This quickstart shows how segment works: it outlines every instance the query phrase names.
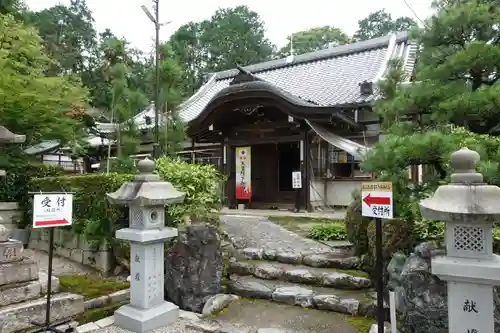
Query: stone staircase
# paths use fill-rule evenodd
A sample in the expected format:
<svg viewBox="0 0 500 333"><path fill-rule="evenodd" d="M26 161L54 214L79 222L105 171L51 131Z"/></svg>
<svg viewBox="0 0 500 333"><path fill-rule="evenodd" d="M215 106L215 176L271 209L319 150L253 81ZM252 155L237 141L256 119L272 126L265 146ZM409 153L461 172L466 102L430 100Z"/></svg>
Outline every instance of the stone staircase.
<svg viewBox="0 0 500 333"><path fill-rule="evenodd" d="M327 252L290 252L292 251L249 248L238 249L236 253L230 260L228 267L230 292L243 297L263 299L309 308L314 308L358 316L375 316L376 310L376 294L372 288L372 284L367 274L356 269L359 263L359 259L353 256L350 246L343 244L338 247L333 247Z"/></svg>
<svg viewBox="0 0 500 333"><path fill-rule="evenodd" d="M16 240L5 240L0 240L0 332L9 333L32 328L31 321L45 322L46 299L43 295L47 293L47 275L40 272L36 262L23 256L23 244ZM52 282L51 315L51 321L57 321L70 318L84 312L84 298L79 295L66 293L54 294L58 291L59 285L57 278L53 277Z"/></svg>

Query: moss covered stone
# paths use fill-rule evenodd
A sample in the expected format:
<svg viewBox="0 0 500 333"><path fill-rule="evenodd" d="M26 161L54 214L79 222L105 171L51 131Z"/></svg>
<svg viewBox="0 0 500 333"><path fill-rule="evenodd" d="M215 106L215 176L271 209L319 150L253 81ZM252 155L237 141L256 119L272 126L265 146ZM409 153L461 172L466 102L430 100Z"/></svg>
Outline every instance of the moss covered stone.
<svg viewBox="0 0 500 333"><path fill-rule="evenodd" d="M130 286L128 282L122 282L111 280L103 280L102 278L90 276L72 275L65 275L63 276L58 276L61 292L68 292L82 295L87 300L110 294L117 291L129 288Z"/></svg>
<svg viewBox="0 0 500 333"><path fill-rule="evenodd" d="M108 317L113 315L116 310L124 304L122 303L114 303L116 304L111 304L101 308L91 309L86 311L75 319L78 321L79 325L85 325L83 324L94 322Z"/></svg>
<svg viewBox="0 0 500 333"><path fill-rule="evenodd" d="M367 317L359 317L349 316L345 319L356 329L356 333L369 333L369 328L370 330L371 325L376 323L375 319Z"/></svg>

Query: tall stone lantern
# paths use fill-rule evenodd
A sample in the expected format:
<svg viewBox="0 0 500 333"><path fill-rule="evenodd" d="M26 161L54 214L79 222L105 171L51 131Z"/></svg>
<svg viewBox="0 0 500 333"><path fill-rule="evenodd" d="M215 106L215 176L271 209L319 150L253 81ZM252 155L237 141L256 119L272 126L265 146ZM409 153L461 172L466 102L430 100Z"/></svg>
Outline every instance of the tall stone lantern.
<svg viewBox="0 0 500 333"><path fill-rule="evenodd" d="M493 223L500 221L500 187L483 184L483 176L475 171L476 165L479 160L479 154L466 148L462 149L451 154L451 165L455 171L451 176L451 183L438 188L432 197L424 200L420 203L421 213L424 218L446 222L445 238L446 248L446 256L437 257L432 260L432 273L441 279L447 281L449 333L494 333L494 295L493 286L500 285L500 256L493 254L493 240L492 233Z"/></svg>
<svg viewBox="0 0 500 333"><path fill-rule="evenodd" d="M164 241L177 235L177 229L165 227L165 205L182 202L184 198L184 193L179 192L168 182L162 181L154 172L155 162L147 158L140 161L137 166L140 172L131 182L123 184L116 192L107 194L110 203L118 205L127 205L129 209L129 215L130 227L118 230L115 238L130 241L131 253L131 271L130 304L120 307L115 313L115 324L120 327L134 332L141 333L169 325L177 320L179 310L177 306L164 300Z"/></svg>
<svg viewBox="0 0 500 333"><path fill-rule="evenodd" d="M12 226L11 216L10 215L8 221L4 221L4 217L3 214L0 214L0 242L6 244L5 242L15 243L15 247L19 249L19 253L23 248L23 243L19 241L15 240L8 240L11 235L12 231L6 227L3 223L7 222ZM0 125L0 144L17 144L24 143L26 139L26 136L13 133L5 127ZM0 170L0 177L6 176L6 170Z"/></svg>

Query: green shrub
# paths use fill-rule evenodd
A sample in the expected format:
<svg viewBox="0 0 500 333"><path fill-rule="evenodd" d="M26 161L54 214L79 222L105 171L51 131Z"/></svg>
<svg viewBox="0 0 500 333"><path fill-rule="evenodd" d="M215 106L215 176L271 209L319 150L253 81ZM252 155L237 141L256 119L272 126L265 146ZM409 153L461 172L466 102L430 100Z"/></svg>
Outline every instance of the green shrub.
<svg viewBox="0 0 500 333"><path fill-rule="evenodd" d="M344 221L346 226L347 236L348 241L353 244L354 248L355 255L360 256L367 253L369 249L367 229L371 219L366 217L362 217L362 211L361 196L359 191L353 192L353 199L352 203L348 206L345 217Z"/></svg>
<svg viewBox="0 0 500 333"><path fill-rule="evenodd" d="M425 220L419 221L414 223L414 232L416 243L435 240L436 241L440 241L444 240L445 224L444 222L436 221Z"/></svg>
<svg viewBox="0 0 500 333"><path fill-rule="evenodd" d="M156 161L156 169L161 178L169 182L180 191L185 193L185 199L183 203L173 205L168 208L168 213L171 220L174 224L182 223L185 215L198 219L205 219L210 214L212 210L221 208L222 200L221 186L224 180L222 176L215 167L211 165L191 164L167 157L163 157Z"/></svg>
<svg viewBox="0 0 500 333"><path fill-rule="evenodd" d="M127 226L128 222L128 210L123 207L112 206L108 202L106 194L115 191L125 182L132 180L133 176L131 175L112 173L106 174L100 173L72 176L48 177L35 179L32 181L33 185L33 191L43 191L48 192L52 191L73 192L73 223L72 228L76 234L84 234L87 240L92 241L100 242L105 240L109 241L114 238L114 232L121 227Z"/></svg>
<svg viewBox="0 0 500 333"><path fill-rule="evenodd" d="M493 230L493 252L496 254L500 254L500 226L495 226Z"/></svg>
<svg viewBox="0 0 500 333"><path fill-rule="evenodd" d="M21 164L16 164L6 169L7 175L0 180L0 201L11 202L19 202L20 209L23 213L18 222L18 228L23 228L31 224L32 217L31 214L31 197L33 196L28 193L32 187L31 181L36 178L62 175L64 172L62 168L58 166L46 165L39 163L23 163Z"/></svg>
<svg viewBox="0 0 500 333"><path fill-rule="evenodd" d="M345 225L343 222L331 222L329 223L325 223L319 224L315 226L310 230L309 234L309 238L317 240L326 241L345 240L347 236Z"/></svg>

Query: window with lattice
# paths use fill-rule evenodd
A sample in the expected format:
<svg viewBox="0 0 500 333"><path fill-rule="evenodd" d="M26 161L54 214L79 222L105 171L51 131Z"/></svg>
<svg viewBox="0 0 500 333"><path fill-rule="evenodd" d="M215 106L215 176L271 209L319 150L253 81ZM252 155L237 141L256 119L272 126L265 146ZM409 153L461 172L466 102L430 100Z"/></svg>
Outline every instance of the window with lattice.
<svg viewBox="0 0 500 333"><path fill-rule="evenodd" d="M131 226L142 226L144 225L143 214L141 210L142 209L137 209L133 208L135 209L131 209L131 218L130 222Z"/></svg>
<svg viewBox="0 0 500 333"><path fill-rule="evenodd" d="M484 253L486 244L485 243L485 233L483 228L475 226L455 226L453 230L454 248L457 251L462 251L480 253Z"/></svg>

